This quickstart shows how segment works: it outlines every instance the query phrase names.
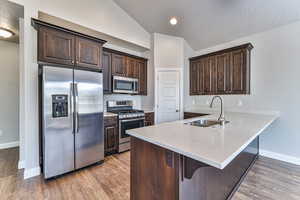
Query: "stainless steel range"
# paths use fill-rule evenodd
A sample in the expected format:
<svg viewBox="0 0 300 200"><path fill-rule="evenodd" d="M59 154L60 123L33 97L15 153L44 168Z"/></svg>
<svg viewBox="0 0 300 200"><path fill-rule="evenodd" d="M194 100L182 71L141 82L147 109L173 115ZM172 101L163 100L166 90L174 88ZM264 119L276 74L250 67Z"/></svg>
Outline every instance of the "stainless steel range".
<svg viewBox="0 0 300 200"><path fill-rule="evenodd" d="M130 136L126 134L126 130L142 127L144 126L145 115L143 110L137 110L133 109L133 102L131 101L108 101L107 104L107 111L109 112L116 113L118 114L119 122L119 152L123 152L129 150L130 148Z"/></svg>

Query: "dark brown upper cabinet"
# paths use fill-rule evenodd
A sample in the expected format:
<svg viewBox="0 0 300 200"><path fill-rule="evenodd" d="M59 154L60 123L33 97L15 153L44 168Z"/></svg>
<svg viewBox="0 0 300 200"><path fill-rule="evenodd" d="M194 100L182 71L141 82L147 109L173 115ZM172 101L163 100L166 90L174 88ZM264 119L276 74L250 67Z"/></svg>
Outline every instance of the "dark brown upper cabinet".
<svg viewBox="0 0 300 200"><path fill-rule="evenodd" d="M102 69L101 56L102 58L102 44L100 44L91 40L83 38L77 37L76 38L76 65L80 67L85 67L89 68Z"/></svg>
<svg viewBox="0 0 300 200"><path fill-rule="evenodd" d="M147 62L144 60L140 60L142 61L138 61L137 63L139 70L139 94L142 95L147 95Z"/></svg>
<svg viewBox="0 0 300 200"><path fill-rule="evenodd" d="M114 53L112 55L112 75L119 76L126 76L127 72L126 65L126 60L124 56L123 55L119 55Z"/></svg>
<svg viewBox="0 0 300 200"><path fill-rule="evenodd" d="M190 64L190 94L193 95L197 95L199 91L199 83L198 83L200 79L199 78L199 74L200 66L197 65L200 63L192 61Z"/></svg>
<svg viewBox="0 0 300 200"><path fill-rule="evenodd" d="M250 63L252 44L248 43L243 45L231 48L192 58L190 58L190 95L204 95L239 94L250 94Z"/></svg>
<svg viewBox="0 0 300 200"><path fill-rule="evenodd" d="M139 63L138 65L139 60L135 59L136 58L126 57L126 76L132 78L139 78Z"/></svg>
<svg viewBox="0 0 300 200"><path fill-rule="evenodd" d="M60 64L69 65L74 65L75 61L75 51L74 53L75 47L75 38L74 36L64 32L53 29L50 29L46 27L42 27L39 29L38 38L38 60L43 62Z"/></svg>
<svg viewBox="0 0 300 200"><path fill-rule="evenodd" d="M32 19L32 24L38 31L38 62L44 64L42 63L58 64L81 68L85 69L86 68L99 71L102 69L102 46L106 41L87 35L83 34L61 27L41 21L36 19Z"/></svg>
<svg viewBox="0 0 300 200"><path fill-rule="evenodd" d="M104 51L102 56L103 74L103 85L104 93L106 94L110 94L112 91L112 75L111 71L112 61L112 54Z"/></svg>
<svg viewBox="0 0 300 200"><path fill-rule="evenodd" d="M231 91L233 94L237 94L244 93L244 91L249 91L250 85L250 67L246 67L248 66L250 61L246 61L250 58L247 56L247 52L244 48L239 50L233 51L231 54L232 59L231 68Z"/></svg>
<svg viewBox="0 0 300 200"><path fill-rule="evenodd" d="M112 77L115 76L121 76L138 79L139 83L139 95L147 95L147 59L122 52L107 48L103 48L103 72L104 76L110 77L106 80L104 77L104 91L107 93L112 93ZM109 74L108 76L105 74Z"/></svg>
<svg viewBox="0 0 300 200"><path fill-rule="evenodd" d="M225 53L216 56L216 93L227 93L231 91L231 78L230 73L231 75L230 64L230 53Z"/></svg>

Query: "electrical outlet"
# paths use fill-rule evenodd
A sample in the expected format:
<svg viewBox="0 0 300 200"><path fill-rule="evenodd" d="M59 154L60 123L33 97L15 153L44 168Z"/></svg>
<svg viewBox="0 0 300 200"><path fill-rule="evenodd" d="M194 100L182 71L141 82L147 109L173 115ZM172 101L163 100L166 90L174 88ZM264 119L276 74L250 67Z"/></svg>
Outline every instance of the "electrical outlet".
<svg viewBox="0 0 300 200"><path fill-rule="evenodd" d="M192 104L195 105L196 101L195 103L195 100L192 100Z"/></svg>

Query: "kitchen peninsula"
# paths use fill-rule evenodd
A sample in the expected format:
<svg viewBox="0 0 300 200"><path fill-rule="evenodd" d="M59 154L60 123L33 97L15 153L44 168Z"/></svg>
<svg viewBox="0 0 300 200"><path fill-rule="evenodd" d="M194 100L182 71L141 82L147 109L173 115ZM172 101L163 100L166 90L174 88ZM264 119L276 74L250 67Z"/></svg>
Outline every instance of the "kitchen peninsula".
<svg viewBox="0 0 300 200"><path fill-rule="evenodd" d="M169 199L176 200L219 200L230 199L249 170L257 158L259 153L259 136L278 116L272 115L237 113L226 113L226 118L229 122L224 127L217 125L206 127L191 126L190 122L202 119L213 120L217 119L217 115L211 115L179 121L161 124L143 128L128 130L127 133L132 136L131 141L131 200L136 200L140 199L147 200Z"/></svg>

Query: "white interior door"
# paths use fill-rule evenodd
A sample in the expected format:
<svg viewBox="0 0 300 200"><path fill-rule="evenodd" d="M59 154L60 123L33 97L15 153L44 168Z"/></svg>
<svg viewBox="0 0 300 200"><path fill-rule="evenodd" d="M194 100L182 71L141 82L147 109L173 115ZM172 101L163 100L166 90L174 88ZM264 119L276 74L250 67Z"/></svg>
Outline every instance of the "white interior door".
<svg viewBox="0 0 300 200"><path fill-rule="evenodd" d="M172 121L179 120L180 118L180 73L181 72L173 70L175 71L162 71L158 72L158 85L157 90L158 88L157 95L158 95L157 100L157 123L167 122Z"/></svg>

